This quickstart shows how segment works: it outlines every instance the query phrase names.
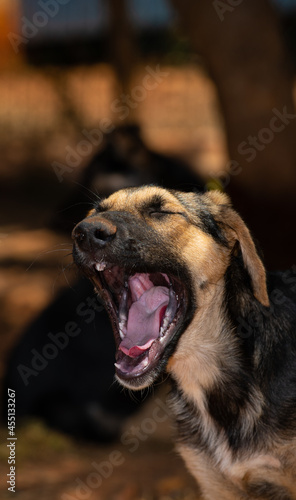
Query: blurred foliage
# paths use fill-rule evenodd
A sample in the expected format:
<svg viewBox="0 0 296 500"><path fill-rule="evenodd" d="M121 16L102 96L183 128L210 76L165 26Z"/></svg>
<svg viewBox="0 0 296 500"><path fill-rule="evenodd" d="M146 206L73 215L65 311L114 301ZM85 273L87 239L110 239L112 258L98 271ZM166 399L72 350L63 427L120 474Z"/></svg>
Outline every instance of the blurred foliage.
<svg viewBox="0 0 296 500"><path fill-rule="evenodd" d="M17 440L16 443L17 458L18 464L23 461L30 460L38 461L47 460L57 454L68 453L75 450L75 446L72 440L65 435L48 428L45 424L38 420L32 420L24 421L16 430L16 436L21 436L21 439ZM7 441L0 445L0 463L6 466L8 454ZM5 428L1 428L1 436L5 436L7 432Z"/></svg>

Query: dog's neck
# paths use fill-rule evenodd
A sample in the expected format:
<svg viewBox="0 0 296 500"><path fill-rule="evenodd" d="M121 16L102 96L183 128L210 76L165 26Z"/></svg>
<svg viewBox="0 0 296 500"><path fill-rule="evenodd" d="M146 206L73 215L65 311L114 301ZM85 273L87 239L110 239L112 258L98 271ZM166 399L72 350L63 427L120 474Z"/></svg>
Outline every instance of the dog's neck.
<svg viewBox="0 0 296 500"><path fill-rule="evenodd" d="M213 285L209 285L205 294L197 299L197 312L194 318L179 340L177 348L168 365L168 371L176 382L178 386L189 400L195 401L199 391L209 390L215 383L217 379L221 379L221 361L226 368L229 361L232 365L237 356L236 344L231 333L231 325L222 313L224 308L223 303L223 282Z"/></svg>
<svg viewBox="0 0 296 500"><path fill-rule="evenodd" d="M168 365L168 370L173 380L175 388L173 402L173 410L179 424L179 433L185 435L184 441L186 442L186 429L193 420L196 424L196 440L214 449L218 442L223 437L223 442L235 448L237 439L247 438L252 434L261 414L263 402L261 391L255 386L252 376L252 368L246 365L240 349L239 339L234 335L232 322L225 313L224 297L223 292L225 283L221 282L209 287L202 300L197 307L198 311L190 325L180 339L177 348ZM224 442L229 429L233 432L233 436L229 434ZM187 420L190 413L191 419Z"/></svg>

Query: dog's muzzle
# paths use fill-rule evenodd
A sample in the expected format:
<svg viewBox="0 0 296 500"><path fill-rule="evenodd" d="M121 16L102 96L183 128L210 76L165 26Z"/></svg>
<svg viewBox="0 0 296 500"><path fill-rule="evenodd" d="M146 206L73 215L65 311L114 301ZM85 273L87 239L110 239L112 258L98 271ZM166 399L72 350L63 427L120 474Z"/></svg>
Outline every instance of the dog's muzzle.
<svg viewBox="0 0 296 500"><path fill-rule="evenodd" d="M114 213L105 217L101 214L88 217L74 227L72 235L74 241L73 256L77 265L92 281L107 310L113 327L117 349L115 366L118 379L128 387L141 388L150 384L157 376L168 359L176 342L176 333L181 331L188 307L188 293L177 272L172 272L150 262L154 257L156 245L151 238L148 227L141 228L142 240L139 236L139 229L128 222L124 213Z"/></svg>

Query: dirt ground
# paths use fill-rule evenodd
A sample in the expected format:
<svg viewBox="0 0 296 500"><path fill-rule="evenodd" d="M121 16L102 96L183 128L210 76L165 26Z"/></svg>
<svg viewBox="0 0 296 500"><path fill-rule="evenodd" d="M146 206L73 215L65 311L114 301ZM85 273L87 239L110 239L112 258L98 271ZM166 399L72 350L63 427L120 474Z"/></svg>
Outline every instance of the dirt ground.
<svg viewBox="0 0 296 500"><path fill-rule="evenodd" d="M118 500L193 500L199 498L196 484L185 468L183 463L174 450L172 442L167 431L159 429L152 435L143 432L137 444L128 446L120 442L107 446L97 446L76 442L46 428L41 422L31 421L17 430L17 451L16 484L17 498L23 500L80 500L84 499L97 500L103 499ZM11 498L11 493L7 491L6 478L7 469L4 453L1 453L1 473L0 488L1 498ZM146 407L141 416L127 425L125 432L137 425L144 430L151 413Z"/></svg>

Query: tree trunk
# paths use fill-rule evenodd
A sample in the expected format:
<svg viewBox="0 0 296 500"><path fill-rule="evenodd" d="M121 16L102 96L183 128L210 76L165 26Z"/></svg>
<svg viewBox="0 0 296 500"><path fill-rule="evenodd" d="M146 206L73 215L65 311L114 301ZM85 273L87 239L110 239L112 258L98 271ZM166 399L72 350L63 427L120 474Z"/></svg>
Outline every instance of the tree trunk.
<svg viewBox="0 0 296 500"><path fill-rule="evenodd" d="M296 258L296 248L295 233L293 229L296 203L296 117L292 94L293 80L276 15L267 0L230 0L226 1L192 0L171 0L176 9L182 24L195 50L203 56L206 65L216 85L225 122L230 162L227 166L229 183L225 190L231 194L235 206L243 215L263 247L267 262L271 266L282 266L292 265Z"/></svg>
<svg viewBox="0 0 296 500"><path fill-rule="evenodd" d="M126 0L108 0L107 4L109 11L109 42L111 61L115 70L117 78L117 87L115 90L116 97L120 98L121 95L125 95L130 93L133 74L138 61L138 52L136 36L132 25L129 18L129 12L126 4ZM128 121L134 122L138 114L130 107Z"/></svg>

